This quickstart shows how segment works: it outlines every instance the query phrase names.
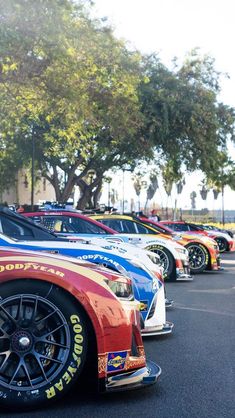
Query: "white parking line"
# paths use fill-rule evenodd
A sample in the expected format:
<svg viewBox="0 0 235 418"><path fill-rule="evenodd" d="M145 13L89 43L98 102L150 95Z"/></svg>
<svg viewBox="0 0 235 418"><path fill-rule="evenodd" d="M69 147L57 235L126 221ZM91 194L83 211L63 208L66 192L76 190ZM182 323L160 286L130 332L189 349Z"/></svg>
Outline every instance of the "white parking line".
<svg viewBox="0 0 235 418"><path fill-rule="evenodd" d="M199 290L193 289L188 290L188 292L197 293L207 293L224 294L231 295L235 291L235 287L231 287L233 288L225 289L209 289Z"/></svg>
<svg viewBox="0 0 235 418"><path fill-rule="evenodd" d="M182 306L176 303L175 302L174 307L183 310L196 311L203 312L211 314L221 315L224 316L235 317L235 312L234 314L230 312L222 312L214 310L211 310L199 308L195 308Z"/></svg>

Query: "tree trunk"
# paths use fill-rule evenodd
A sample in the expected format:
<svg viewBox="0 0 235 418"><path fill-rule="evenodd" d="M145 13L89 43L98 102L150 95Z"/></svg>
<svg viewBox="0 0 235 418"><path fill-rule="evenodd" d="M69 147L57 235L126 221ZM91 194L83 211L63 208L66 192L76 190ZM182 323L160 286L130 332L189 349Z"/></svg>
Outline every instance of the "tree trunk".
<svg viewBox="0 0 235 418"><path fill-rule="evenodd" d="M97 187L94 192L93 197L94 208L96 208L98 205L98 201L100 197L102 185L102 178L99 182L99 185L98 183Z"/></svg>
<svg viewBox="0 0 235 418"><path fill-rule="evenodd" d="M97 207L97 204L101 189L102 185L102 176L98 176L100 177L96 177L94 181L89 185L82 179L78 180L77 184L79 187L81 196L80 197L77 203L77 209L84 210L86 207L93 208Z"/></svg>
<svg viewBox="0 0 235 418"><path fill-rule="evenodd" d="M80 210L84 210L87 206L90 206L91 200L91 196L92 192L91 189L92 189L90 185L88 185L83 181L79 181L80 194L81 194L76 206L76 208Z"/></svg>

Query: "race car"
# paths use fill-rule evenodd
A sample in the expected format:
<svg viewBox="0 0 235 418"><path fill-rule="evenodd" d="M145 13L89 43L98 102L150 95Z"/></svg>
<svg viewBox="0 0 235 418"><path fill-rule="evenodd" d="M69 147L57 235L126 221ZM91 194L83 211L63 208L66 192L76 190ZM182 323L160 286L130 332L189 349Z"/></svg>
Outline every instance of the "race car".
<svg viewBox="0 0 235 418"><path fill-rule="evenodd" d="M220 252L229 251L234 251L235 249L235 243L232 231L219 228L212 225L208 225L198 224L195 226L198 226L202 230L207 232L209 236L212 234L216 236L218 241L218 244L220 248Z"/></svg>
<svg viewBox="0 0 235 418"><path fill-rule="evenodd" d="M157 236L156 231L152 231L153 236L145 236L145 231L147 228L142 227L142 228L137 236L136 231L126 234L122 234L120 230L116 231L100 222L76 212L60 211L44 211L40 212L24 213L24 216L33 219L37 224L38 222L57 233L59 236L64 235L72 237L79 237L84 235L90 239L94 238L94 235L98 234L109 241L122 242L130 243L137 247L149 250L159 256L161 264L164 270L164 276L165 280L182 280L189 281L193 279L189 273L189 267L188 252L179 244L162 236ZM91 229L95 228L96 232L91 233ZM139 223L139 228L141 228L140 221Z"/></svg>
<svg viewBox="0 0 235 418"><path fill-rule="evenodd" d="M0 248L0 333L0 406L18 410L32 408L38 408L60 398L78 381L83 382L88 375L98 380L98 387L101 392L106 392L134 388L155 383L161 372L160 367L151 362L146 362L140 330L140 318L138 304L134 297L131 280L115 272L73 259L63 260L56 256L46 256L45 254Z"/></svg>
<svg viewBox="0 0 235 418"><path fill-rule="evenodd" d="M214 225L208 224L197 224L199 227L205 230L214 231L225 233L227 233L232 238L234 238L234 234L232 230L230 229L224 229Z"/></svg>
<svg viewBox="0 0 235 418"><path fill-rule="evenodd" d="M149 226L157 231L162 234L163 233L173 239L187 248L189 255L189 260L190 270L192 274L200 273L206 270L220 270L220 259L219 248L217 242L213 239L207 236L201 235L191 235L184 232L179 233L173 231L169 228L163 223L155 221L150 218L144 217L139 217L139 218L143 224Z"/></svg>
<svg viewBox="0 0 235 418"><path fill-rule="evenodd" d="M0 210L0 229L9 235L7 236L0 233L0 245L6 247L10 247L54 253L84 259L96 264L104 265L110 269L126 275L132 278L134 289L136 299L140 301L141 311L144 321L145 327L142 332L145 336L154 335L171 334L173 327L173 323L166 321L166 316L164 286L162 275L162 268L157 263L157 259L155 263L151 261L157 258L155 254L149 253L138 248L131 253L125 248L103 241L97 245L92 245L89 241L85 240L72 242L65 238L59 238L45 229L20 215L12 212L6 209ZM18 238L18 240L9 238L10 235ZM139 257L136 257L137 252L142 253Z"/></svg>
<svg viewBox="0 0 235 418"><path fill-rule="evenodd" d="M142 248L146 248L157 253L160 257L166 275L171 281L180 280L192 280L190 273L189 255L187 249L183 246L185 242L177 242L177 240L172 240L172 237L162 231L160 232L148 225L144 225L142 221L136 217L128 215L120 215L116 214L114 215L92 215L92 218L101 222L106 226L111 227L123 235L120 237L127 237L135 243L139 240L139 244Z"/></svg>
<svg viewBox="0 0 235 418"><path fill-rule="evenodd" d="M219 250L221 253L227 251L235 251L235 240L228 234L224 232L216 231L215 230L211 231L204 229L201 227L195 224L187 222L181 221L161 221L159 222L167 226L174 231L179 232L187 232L187 234L194 234L207 236L215 240L219 246Z"/></svg>

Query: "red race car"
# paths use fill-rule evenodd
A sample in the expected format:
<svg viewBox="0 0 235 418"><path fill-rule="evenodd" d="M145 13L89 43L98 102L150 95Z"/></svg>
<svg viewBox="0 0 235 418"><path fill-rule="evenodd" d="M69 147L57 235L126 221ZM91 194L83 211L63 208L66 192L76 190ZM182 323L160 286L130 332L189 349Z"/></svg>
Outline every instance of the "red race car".
<svg viewBox="0 0 235 418"><path fill-rule="evenodd" d="M0 402L2 406L19 410L40 407L57 399L66 393L77 380L81 382L90 374L99 384L99 391L106 392L134 388L155 383L161 371L158 365L146 361L140 330L140 316L138 303L134 300L132 286L130 279L119 274L92 264L75 259L40 253L2 248L0 252L0 278L1 284L0 319Z"/></svg>

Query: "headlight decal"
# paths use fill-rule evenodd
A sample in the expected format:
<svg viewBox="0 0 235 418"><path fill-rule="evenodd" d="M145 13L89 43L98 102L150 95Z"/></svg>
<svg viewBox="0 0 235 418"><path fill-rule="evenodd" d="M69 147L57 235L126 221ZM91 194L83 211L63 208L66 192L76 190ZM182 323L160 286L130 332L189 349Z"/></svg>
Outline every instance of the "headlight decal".
<svg viewBox="0 0 235 418"><path fill-rule="evenodd" d="M119 298L123 299L134 300L134 296L132 284L130 283L126 283L119 281L105 280L107 284L114 294Z"/></svg>

